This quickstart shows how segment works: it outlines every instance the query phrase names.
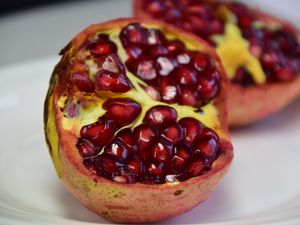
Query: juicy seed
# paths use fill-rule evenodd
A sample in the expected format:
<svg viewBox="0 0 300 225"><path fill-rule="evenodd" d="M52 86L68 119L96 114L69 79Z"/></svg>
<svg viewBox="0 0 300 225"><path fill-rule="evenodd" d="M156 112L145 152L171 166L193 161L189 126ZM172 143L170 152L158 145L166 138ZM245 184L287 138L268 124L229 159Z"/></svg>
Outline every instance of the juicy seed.
<svg viewBox="0 0 300 225"><path fill-rule="evenodd" d="M174 145L179 142L183 141L184 139L184 129L177 123L173 123L165 128L162 132L162 137Z"/></svg>
<svg viewBox="0 0 300 225"><path fill-rule="evenodd" d="M156 78L157 74L154 66L154 62L151 60L142 60L138 65L136 75L137 73L137 76L144 80L152 80Z"/></svg>
<svg viewBox="0 0 300 225"><path fill-rule="evenodd" d="M110 155L112 155L119 158L126 159L129 153L127 149L124 144L120 141L116 140L113 140L112 142L105 146L104 151L106 153Z"/></svg>
<svg viewBox="0 0 300 225"><path fill-rule="evenodd" d="M75 73L74 75L73 73L71 80L74 85L81 91L86 92L93 92L94 90L94 86L93 82L89 79L87 75L82 73Z"/></svg>
<svg viewBox="0 0 300 225"><path fill-rule="evenodd" d="M147 33L147 43L150 45L164 44L165 42L166 41L164 36L160 30L154 29L149 29Z"/></svg>
<svg viewBox="0 0 300 225"><path fill-rule="evenodd" d="M199 53L195 55L192 60L193 61L193 65L196 70L201 71L199 72L205 71L211 67L212 66L212 62L210 58L207 55Z"/></svg>
<svg viewBox="0 0 300 225"><path fill-rule="evenodd" d="M202 173L207 169L207 165L204 159L200 157L196 158L194 158L188 162L187 171L187 176L190 178L204 174Z"/></svg>
<svg viewBox="0 0 300 225"><path fill-rule="evenodd" d="M126 147L130 153L134 153L136 151L136 147L134 142L133 140L132 133L130 129L131 128L126 128L122 130L117 133L116 138L122 142Z"/></svg>
<svg viewBox="0 0 300 225"><path fill-rule="evenodd" d="M120 93L129 91L131 88L131 86L125 75L121 74L112 73L112 72L104 70L102 70L96 73L96 81L97 81L96 85L96 89L101 91L101 90L114 92L116 93L120 92Z"/></svg>
<svg viewBox="0 0 300 225"><path fill-rule="evenodd" d="M184 117L186 118L183 118L178 122L181 127L185 130L185 132L186 138L185 136L186 142L190 145L192 145L194 140L197 135L201 133L204 127L199 121L193 118L188 117Z"/></svg>
<svg viewBox="0 0 300 225"><path fill-rule="evenodd" d="M176 122L177 118L177 112L174 108L167 106L162 105L158 105L153 107L146 112L145 116L143 121L159 129L164 127L171 123Z"/></svg>
<svg viewBox="0 0 300 225"><path fill-rule="evenodd" d="M132 100L128 98L117 98L113 99L110 99L105 102L104 101L103 108L108 111L105 114L106 117L113 120L115 123L117 127L122 127L131 124L137 117L140 114L141 110L141 106L137 102Z"/></svg>
<svg viewBox="0 0 300 225"><path fill-rule="evenodd" d="M152 159L157 162L165 162L170 159L169 158L172 153L171 151L172 151L171 147L166 145L167 144L162 143L161 141L157 140L152 145L150 150Z"/></svg>
<svg viewBox="0 0 300 225"><path fill-rule="evenodd" d="M161 94L161 97L164 102L170 103L174 103L177 101L180 94L180 90L178 86L175 81L170 78L162 78L159 83L159 90Z"/></svg>
<svg viewBox="0 0 300 225"><path fill-rule="evenodd" d="M148 150L151 145L157 134L157 132L155 128L147 124L142 124L138 126L133 130L133 139L136 144L137 144L138 150L138 154L141 160L146 161L148 158Z"/></svg>
<svg viewBox="0 0 300 225"><path fill-rule="evenodd" d="M197 107L201 106L202 103L197 92L194 91L187 87L182 87L181 90L181 95L179 97L179 103L182 105L187 105L195 107Z"/></svg>
<svg viewBox="0 0 300 225"><path fill-rule="evenodd" d="M102 155L98 155L94 160L94 164L97 169L98 174L107 178L112 178L115 172L116 173L118 171L118 167L122 166L122 164L118 163L116 158L110 155L106 154L100 154Z"/></svg>
<svg viewBox="0 0 300 225"><path fill-rule="evenodd" d="M126 159L126 164L125 166L127 170L128 171L136 175L140 175L143 171L143 165L141 161L137 158L131 158L127 160Z"/></svg>
<svg viewBox="0 0 300 225"><path fill-rule="evenodd" d="M159 177L163 177L164 176L164 172L165 166L163 163L157 163L151 162L153 163L146 164L146 168L145 169L146 173L149 173L147 174L155 176Z"/></svg>
<svg viewBox="0 0 300 225"><path fill-rule="evenodd" d="M184 144L178 144L174 149L174 155L171 162L172 167L173 171L178 172L179 172L183 171L187 162L192 156L191 148L188 146Z"/></svg>
<svg viewBox="0 0 300 225"><path fill-rule="evenodd" d="M101 147L109 143L109 142L113 137L115 133L115 125L113 121L105 118L100 118L97 122L84 126L81 128L80 133L81 137L90 141L95 145Z"/></svg>
<svg viewBox="0 0 300 225"><path fill-rule="evenodd" d="M195 84L197 79L196 76L196 72L190 69L182 67L180 67L175 71L175 75L178 81L181 85L187 85L191 86Z"/></svg>
<svg viewBox="0 0 300 225"><path fill-rule="evenodd" d="M141 26L141 25L137 23L127 25L122 31L120 35L121 40L123 45L126 46L130 45L131 44L141 44L145 43L146 39L146 33L147 33L146 29Z"/></svg>
<svg viewBox="0 0 300 225"><path fill-rule="evenodd" d="M158 73L162 76L168 76L174 68L174 66L170 60L166 57L159 57L157 60L157 67Z"/></svg>
<svg viewBox="0 0 300 225"><path fill-rule="evenodd" d="M197 155L201 156L209 161L213 161L217 155L219 146L218 147L218 142L217 140L213 138L201 140L201 138L200 136L198 140L197 138L194 142L193 149L194 155Z"/></svg>
<svg viewBox="0 0 300 225"><path fill-rule="evenodd" d="M89 140L81 138L79 138L77 143L76 144L77 149L79 150L79 154L84 158L94 156L98 154L100 150L100 149L95 147Z"/></svg>

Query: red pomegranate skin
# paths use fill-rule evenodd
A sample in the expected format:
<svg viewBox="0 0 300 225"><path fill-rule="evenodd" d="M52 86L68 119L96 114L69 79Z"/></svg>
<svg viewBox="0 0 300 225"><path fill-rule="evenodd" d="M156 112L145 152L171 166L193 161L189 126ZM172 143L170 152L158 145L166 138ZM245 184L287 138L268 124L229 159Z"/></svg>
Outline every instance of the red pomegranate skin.
<svg viewBox="0 0 300 225"><path fill-rule="evenodd" d="M62 52L63 55L61 60L55 68L50 81L50 85L45 102L44 115L44 127L50 155L52 159L58 176L69 191L78 199L82 202L85 207L102 217L108 220L119 223L142 223L160 221L183 213L191 209L208 198L230 167L233 157L233 148L230 142L228 131L226 104L227 97L226 95L227 91L226 78L222 65L214 50L203 41L195 36L184 32L174 27L161 23L150 20L126 19L119 19L100 24L91 25L76 36ZM67 66L72 57L81 46L85 44L87 37L96 32L106 31L112 29L119 29L130 23L136 22L146 25L155 25L162 29L164 33L173 33L183 41L188 42L215 59L217 68L221 75L220 92L211 104L218 110L218 126L213 128L220 136L220 147L222 150L210 169L207 173L181 182L158 184L153 185L137 183L129 184L116 182L100 177L92 172L93 168L87 169L88 162L83 166L82 159L75 145L78 139L78 128L66 131L63 127L63 120L64 116L58 104L60 98L65 91L64 84L67 80L63 75L67 73ZM81 104L86 105L94 101L91 99Z"/></svg>

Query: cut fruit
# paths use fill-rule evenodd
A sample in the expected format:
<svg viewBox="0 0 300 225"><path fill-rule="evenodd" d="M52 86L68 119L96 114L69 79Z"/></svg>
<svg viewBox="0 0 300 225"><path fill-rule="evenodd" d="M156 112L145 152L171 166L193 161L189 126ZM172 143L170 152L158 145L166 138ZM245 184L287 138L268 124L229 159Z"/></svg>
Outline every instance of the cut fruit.
<svg viewBox="0 0 300 225"><path fill-rule="evenodd" d="M119 19L89 27L75 37L64 51L63 56L53 73L45 103L44 119L47 144L58 175L65 185L88 209L109 220L117 222L130 223L159 221L185 212L205 200L214 189L230 166L233 156L233 150L229 139L226 112L227 81L220 61L213 49L205 42L195 36L163 23L133 19ZM180 100L183 93L188 93L188 88L182 80L189 81L189 77L185 72L179 76L171 72L170 61L174 72L184 64L186 70L192 70L195 83L194 89L198 88L196 82L214 79L217 90L212 92L205 87L206 92L200 92L193 96L195 103ZM194 63L199 55L204 55L210 66L206 66L198 60L198 65L203 67L200 72L194 67ZM165 98L173 96L167 91L174 86L177 91L173 98ZM68 112L75 107L76 113ZM152 77L153 69L157 77ZM151 56L148 52L157 52ZM151 63L145 66L144 61ZM210 69L204 73L206 67ZM163 54L165 59L161 60Z"/></svg>
<svg viewBox="0 0 300 225"><path fill-rule="evenodd" d="M165 21L182 29L193 33L206 40L215 47L224 65L227 75L231 81L229 87L229 125L234 126L245 125L265 118L274 113L279 111L300 95L300 31L295 27L268 14L238 2L230 1L198 1L188 0L184 1L144 0L134 0L134 14L141 18L151 18ZM210 97L214 95L214 90L218 89L216 84L208 80L201 82L207 85L203 90ZM205 57L194 57L194 63L199 70L208 65ZM183 102L191 104L198 104L189 94ZM172 16L176 11L176 17Z"/></svg>

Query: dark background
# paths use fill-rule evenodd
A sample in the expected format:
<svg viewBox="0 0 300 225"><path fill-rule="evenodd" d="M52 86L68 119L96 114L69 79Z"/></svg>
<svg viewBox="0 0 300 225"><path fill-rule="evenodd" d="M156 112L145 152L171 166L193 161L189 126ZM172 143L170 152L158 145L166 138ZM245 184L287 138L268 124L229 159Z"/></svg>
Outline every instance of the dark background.
<svg viewBox="0 0 300 225"><path fill-rule="evenodd" d="M18 11L25 10L29 8L32 8L45 5L61 3L61 2L80 1L78 0L1 0L0 3L0 16L6 15L13 12Z"/></svg>

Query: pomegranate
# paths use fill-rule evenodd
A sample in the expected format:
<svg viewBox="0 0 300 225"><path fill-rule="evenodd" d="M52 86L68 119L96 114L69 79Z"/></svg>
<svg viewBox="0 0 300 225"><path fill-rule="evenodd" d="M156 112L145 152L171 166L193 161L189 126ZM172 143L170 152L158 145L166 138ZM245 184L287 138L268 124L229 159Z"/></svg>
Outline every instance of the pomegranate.
<svg viewBox="0 0 300 225"><path fill-rule="evenodd" d="M88 209L109 220L117 222L130 223L159 221L185 212L205 200L214 189L230 166L233 156L232 146L229 140L226 116L226 79L221 63L214 50L199 38L169 25L148 20L128 19L121 19L90 26L76 36L62 51L62 59L55 68L50 81L50 85L46 99L44 115L45 134L51 156L58 175L65 185Z"/></svg>
<svg viewBox="0 0 300 225"><path fill-rule="evenodd" d="M134 0L134 11L136 16L146 18L153 18L165 21L174 25L182 29L193 33L204 39L214 46L219 54L224 65L226 73L230 80L229 91L229 125L234 126L245 125L262 119L282 109L300 94L300 43L299 39L300 33L298 29L285 21L282 21L268 14L238 2L217 0L211 1L201 1L187 0L183 1L173 0ZM205 58L195 57L194 60L201 70L203 64L208 65ZM212 81L211 86L207 84L203 90L209 90L211 94L216 85ZM193 97L189 97L184 101L192 104L197 104ZM193 82L190 75L188 82Z"/></svg>

